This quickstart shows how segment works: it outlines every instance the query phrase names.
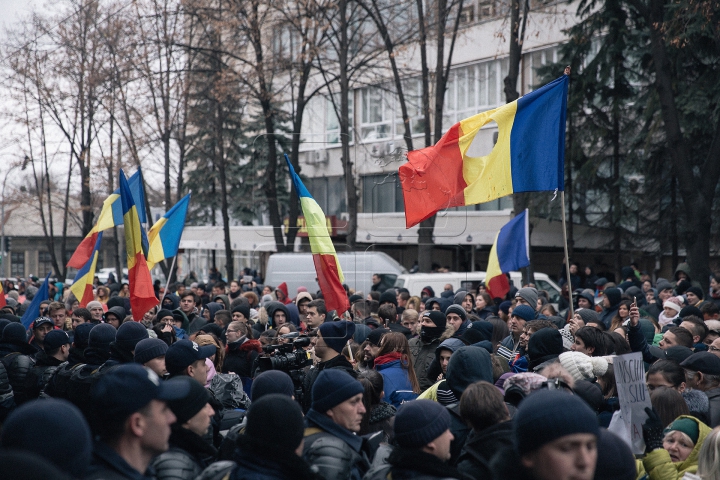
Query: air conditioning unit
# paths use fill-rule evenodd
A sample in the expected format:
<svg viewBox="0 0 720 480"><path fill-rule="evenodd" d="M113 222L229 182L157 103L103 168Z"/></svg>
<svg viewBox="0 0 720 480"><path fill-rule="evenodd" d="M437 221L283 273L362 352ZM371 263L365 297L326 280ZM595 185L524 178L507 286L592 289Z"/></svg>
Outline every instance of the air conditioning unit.
<svg viewBox="0 0 720 480"><path fill-rule="evenodd" d="M386 155L390 155L394 153L395 149L395 143L393 142L389 142L384 145L384 154Z"/></svg>
<svg viewBox="0 0 720 480"><path fill-rule="evenodd" d="M321 163L327 163L329 160L329 153L325 149L308 152L307 157L307 164L313 165Z"/></svg>

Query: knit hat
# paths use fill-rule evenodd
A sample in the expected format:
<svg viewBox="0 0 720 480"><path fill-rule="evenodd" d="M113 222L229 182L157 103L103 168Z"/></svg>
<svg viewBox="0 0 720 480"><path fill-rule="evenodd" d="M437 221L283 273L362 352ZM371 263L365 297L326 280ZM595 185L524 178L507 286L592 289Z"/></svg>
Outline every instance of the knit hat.
<svg viewBox="0 0 720 480"><path fill-rule="evenodd" d="M140 364L144 364L157 357L165 356L169 346L162 340L155 338L142 339L135 347L134 354L134 361Z"/></svg>
<svg viewBox="0 0 720 480"><path fill-rule="evenodd" d="M312 401L311 408L320 413L324 413L343 402L356 395L364 393L363 385L345 371L338 369L324 369L318 376L312 387Z"/></svg>
<svg viewBox="0 0 720 480"><path fill-rule="evenodd" d="M679 318L684 318L688 316L696 316L701 319L703 318L703 315L701 311L697 307L693 306L686 306L684 307L683 307L679 314Z"/></svg>
<svg viewBox="0 0 720 480"><path fill-rule="evenodd" d="M608 368L608 361L601 357L591 357L580 352L571 351L560 354L559 359L560 363L576 381L583 380L589 380L604 375Z"/></svg>
<svg viewBox="0 0 720 480"><path fill-rule="evenodd" d="M517 451L521 456L535 451L547 444L568 435L586 433L598 436L599 432L597 416L580 398L558 390L540 390L528 396L520 404L513 420L513 430L514 444Z"/></svg>
<svg viewBox="0 0 720 480"><path fill-rule="evenodd" d="M5 326L2 333L2 341L9 343L23 343L27 342L27 334L25 329L22 324L13 322Z"/></svg>
<svg viewBox="0 0 720 480"><path fill-rule="evenodd" d="M484 334L480 330L473 328L469 328L458 338L466 345L472 345L476 344L480 342L487 341Z"/></svg>
<svg viewBox="0 0 720 480"><path fill-rule="evenodd" d="M290 454L296 450L302 442L304 433L304 422L302 412L298 403L285 395L271 394L253 401L247 413L247 423L244 436L248 438L252 443L262 448L270 449L281 456ZM278 432L283 432L279 436Z"/></svg>
<svg viewBox="0 0 720 480"><path fill-rule="evenodd" d="M575 311L581 318L585 323L598 322L599 320L599 315L594 310L590 309L579 309Z"/></svg>
<svg viewBox="0 0 720 480"><path fill-rule="evenodd" d="M266 395L275 394L281 394L290 397L294 396L294 386L291 377L285 372L278 370L267 370L254 378L251 388L250 397L254 402Z"/></svg>
<svg viewBox="0 0 720 480"><path fill-rule="evenodd" d="M382 338L385 334L390 333L388 329L382 328L376 328L369 333L366 340L373 345L379 347Z"/></svg>
<svg viewBox="0 0 720 480"><path fill-rule="evenodd" d="M499 306L499 310L503 312L503 313L507 315L512 304L510 301L503 301Z"/></svg>
<svg viewBox="0 0 720 480"><path fill-rule="evenodd" d="M381 305L384 303L391 303L397 307L397 298L395 294L394 295L394 290L386 290L380 295L379 300L379 304Z"/></svg>
<svg viewBox="0 0 720 480"><path fill-rule="evenodd" d="M207 333L211 333L220 339L224 338L223 337L223 329L220 325L213 323L207 323L200 328L199 332Z"/></svg>
<svg viewBox="0 0 720 480"><path fill-rule="evenodd" d="M171 310L166 309L162 309L157 313L156 318L158 320L160 320L166 317L173 317L173 314Z"/></svg>
<svg viewBox="0 0 720 480"><path fill-rule="evenodd" d="M701 288L697 286L692 286L686 290L686 294L688 292L694 293L701 301L704 297L704 294Z"/></svg>
<svg viewBox="0 0 720 480"><path fill-rule="evenodd" d="M319 326L319 331L325 344L337 352L341 353L348 340L352 338L355 332L355 327L354 323L346 321L332 321L330 322L325 322Z"/></svg>
<svg viewBox="0 0 720 480"><path fill-rule="evenodd" d="M634 456L629 446L619 437L613 433L601 427L599 432L597 448L598 454L594 480L634 480L637 476L637 469Z"/></svg>
<svg viewBox="0 0 720 480"><path fill-rule="evenodd" d="M94 324L87 322L81 324L74 328L73 332L74 334L73 339L73 343L75 347L82 349L86 348L88 345L90 332L95 326Z"/></svg>
<svg viewBox="0 0 720 480"><path fill-rule="evenodd" d="M90 311L95 308L102 308L102 303L98 301L91 301L87 303L86 308L86 309Z"/></svg>
<svg viewBox="0 0 720 480"><path fill-rule="evenodd" d="M442 312L433 310L426 310L422 312L422 317L427 317L434 323L436 327L445 329L446 325L446 317Z"/></svg>
<svg viewBox="0 0 720 480"><path fill-rule="evenodd" d="M115 343L122 348L128 351L134 350L138 342L149 337L147 330L144 325L138 322L128 322L121 324L117 331Z"/></svg>
<svg viewBox="0 0 720 480"><path fill-rule="evenodd" d="M595 299L594 293L593 290L589 289L584 289L576 296L584 298L592 305L594 305Z"/></svg>
<svg viewBox="0 0 720 480"><path fill-rule="evenodd" d="M516 316L526 321L530 321L535 319L535 310L530 307L526 305L517 305L513 310L511 316Z"/></svg>
<svg viewBox="0 0 720 480"><path fill-rule="evenodd" d="M674 300L674 297L669 298L671 299L666 300L663 304L663 308L670 308L677 312L678 314L680 313L682 309L681 305L678 304L677 301L671 301Z"/></svg>
<svg viewBox="0 0 720 480"><path fill-rule="evenodd" d="M241 304L232 309L232 313L241 313L244 317L246 319L250 319L250 308L249 304Z"/></svg>
<svg viewBox="0 0 720 480"><path fill-rule="evenodd" d="M117 332L116 328L109 324L97 324L90 331L88 343L89 347L104 349L108 349L111 342L115 340Z"/></svg>
<svg viewBox="0 0 720 480"><path fill-rule="evenodd" d="M611 308L619 304L621 300L621 296L622 294L620 289L616 288L609 288L604 290L604 294L608 299L610 303Z"/></svg>
<svg viewBox="0 0 720 480"><path fill-rule="evenodd" d="M399 408L394 418L394 424L393 428L396 442L400 447L411 448L419 448L433 441L450 428L451 418L447 409L435 401L427 400L415 400L415 401L403 403Z"/></svg>
<svg viewBox="0 0 720 480"><path fill-rule="evenodd" d="M92 439L90 429L84 416L76 406L64 399L52 399L33 400L20 406L10 414L4 423L0 437L0 444L4 450L14 449L40 453L43 457L74 478L84 478L86 466L90 464L92 449Z"/></svg>
<svg viewBox="0 0 720 480"><path fill-rule="evenodd" d="M664 431L664 436L673 431L679 431L686 434L690 438L694 444L697 443L699 436L699 427L697 422L692 419L685 416L683 416L673 421Z"/></svg>
<svg viewBox="0 0 720 480"><path fill-rule="evenodd" d="M65 331L57 329L59 330L52 330L48 332L45 338L43 343L44 351L47 353L60 347L64 345L69 345L71 342L68 335Z"/></svg>
<svg viewBox="0 0 720 480"><path fill-rule="evenodd" d="M581 397L591 409L597 413L599 413L604 401L602 390L600 386L597 382L588 380L576 380L572 389L575 395Z"/></svg>
<svg viewBox="0 0 720 480"><path fill-rule="evenodd" d="M672 290L672 284L666 280L661 280L663 281L658 281L656 287L658 293L662 292L664 290L668 290L668 289Z"/></svg>
<svg viewBox="0 0 720 480"><path fill-rule="evenodd" d="M526 301L534 310L537 304L538 297L538 293L537 289L530 287L521 288L516 294L515 298L519 297Z"/></svg>
<svg viewBox="0 0 720 480"><path fill-rule="evenodd" d="M171 386L182 385L182 389L188 391L183 397L173 400L168 401L167 404L177 419L178 425L183 425L191 419L204 408L206 404L210 402L211 397L207 389L197 381L187 376L179 376L168 380L164 383Z"/></svg>
<svg viewBox="0 0 720 480"><path fill-rule="evenodd" d="M456 304L451 304L453 305L448 306L445 312L446 318L450 313L454 313L458 315L462 320L463 321L465 321L467 317L465 309L460 305Z"/></svg>

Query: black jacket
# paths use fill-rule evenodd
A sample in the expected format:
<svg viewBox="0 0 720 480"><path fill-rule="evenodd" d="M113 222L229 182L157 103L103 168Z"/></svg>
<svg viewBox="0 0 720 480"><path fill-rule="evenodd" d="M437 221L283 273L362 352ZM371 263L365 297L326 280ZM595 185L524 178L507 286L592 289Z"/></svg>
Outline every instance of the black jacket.
<svg viewBox="0 0 720 480"><path fill-rule="evenodd" d="M152 466L155 471L157 480L193 480L216 458L217 450L195 433L176 424L171 425L172 430L169 442L170 447L168 451L161 454L154 459Z"/></svg>
<svg viewBox="0 0 720 480"><path fill-rule="evenodd" d="M279 453L270 446L262 446L242 434L237 441L238 447L235 451L234 460L237 464L230 476L230 480L312 480L321 479L310 468L304 460L293 453L289 454Z"/></svg>
<svg viewBox="0 0 720 480"><path fill-rule="evenodd" d="M248 378L252 378L252 369L256 359L261 351L261 343L257 340L247 339L244 341L239 341L228 344L226 348L226 355L223 364L222 372L227 373L232 372L241 377Z"/></svg>
<svg viewBox="0 0 720 480"><path fill-rule="evenodd" d="M509 420L485 429L479 432L473 432L469 435L458 459L457 466L458 470L477 480L483 480L491 478L491 473L490 462L497 451L502 448L512 448L512 424Z"/></svg>
<svg viewBox="0 0 720 480"><path fill-rule="evenodd" d="M6 370L4 364L0 363L0 424L4 421L7 416L15 407L15 403L13 390L10 384L9 378Z"/></svg>
<svg viewBox="0 0 720 480"><path fill-rule="evenodd" d="M397 447L393 450L388 459L390 466L390 472L392 480L419 479L427 480L434 479L465 479L466 477L456 469L432 455L425 453L418 449L409 449Z"/></svg>
<svg viewBox="0 0 720 480"><path fill-rule="evenodd" d="M309 369L306 374L303 384L303 397L302 402L303 412L307 412L310 408L312 401L311 397L312 387L319 374L323 369L330 368L342 369L349 373L353 378L357 378L357 373L353 368L351 363L346 359L344 355L339 355L334 358L325 362L321 362Z"/></svg>
<svg viewBox="0 0 720 480"><path fill-rule="evenodd" d="M34 358L29 355L22 354L17 351L13 351L2 356L2 361L8 376L9 382L13 391L16 405L20 405L29 400L33 399L34 389L30 388L28 380L31 370L35 364Z"/></svg>
<svg viewBox="0 0 720 480"><path fill-rule="evenodd" d="M103 442L99 442L94 445L92 461L84 480L152 480L154 477L152 470L150 470L144 474L139 472L133 468L116 452L110 447Z"/></svg>
<svg viewBox="0 0 720 480"><path fill-rule="evenodd" d="M46 354L43 350L36 354L36 360L35 364L28 373L27 384L27 393L29 397L33 399L38 398L42 390L44 389L51 377L60 365L64 362Z"/></svg>

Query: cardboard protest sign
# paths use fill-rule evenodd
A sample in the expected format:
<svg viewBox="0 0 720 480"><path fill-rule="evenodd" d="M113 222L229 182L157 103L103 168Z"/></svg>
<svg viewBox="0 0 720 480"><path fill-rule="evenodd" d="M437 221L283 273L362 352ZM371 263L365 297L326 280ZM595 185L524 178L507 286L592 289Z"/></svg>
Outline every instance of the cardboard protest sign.
<svg viewBox="0 0 720 480"><path fill-rule="evenodd" d="M632 353L615 357L613 362L620 407L623 419L628 430L632 450L634 454L644 454L645 446L642 431L642 425L647 418L644 408L652 407L645 379L644 363L640 352Z"/></svg>

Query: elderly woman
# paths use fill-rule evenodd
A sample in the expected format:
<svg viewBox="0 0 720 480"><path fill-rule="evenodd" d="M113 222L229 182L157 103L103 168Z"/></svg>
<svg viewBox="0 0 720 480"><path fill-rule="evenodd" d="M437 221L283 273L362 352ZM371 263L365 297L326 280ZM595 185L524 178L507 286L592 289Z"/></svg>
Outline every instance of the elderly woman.
<svg viewBox="0 0 720 480"><path fill-rule="evenodd" d="M642 467L638 466L641 477L643 467L650 480L681 480L686 473L697 473L699 452L706 437L710 434L711 430L708 426L694 417L687 415L683 415L674 420L668 427L663 429L663 423L653 410L646 408L648 418L643 426L643 434L645 438L647 455L642 459Z"/></svg>

